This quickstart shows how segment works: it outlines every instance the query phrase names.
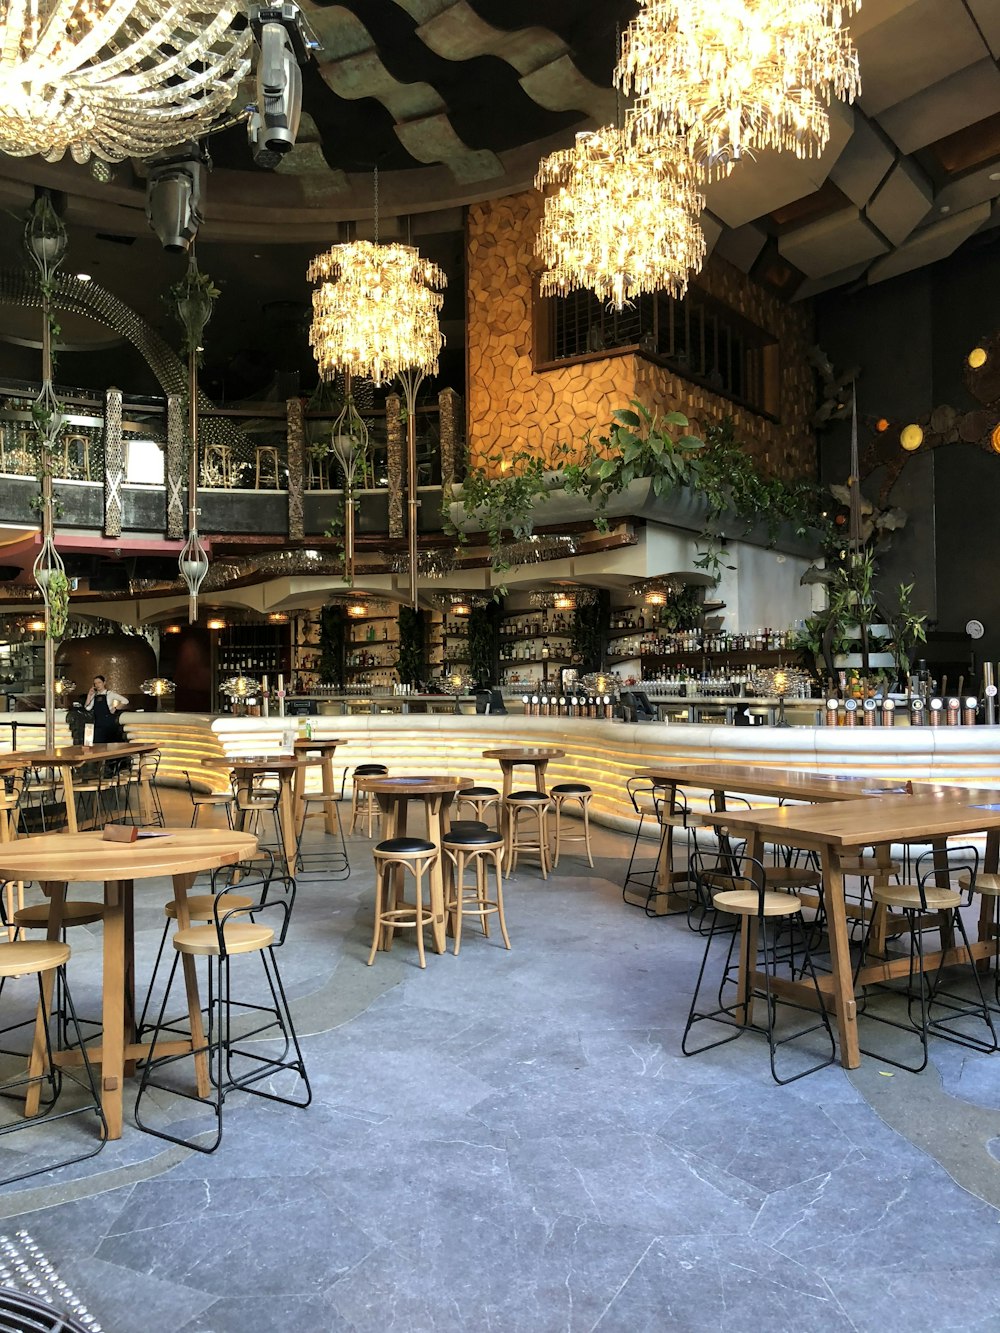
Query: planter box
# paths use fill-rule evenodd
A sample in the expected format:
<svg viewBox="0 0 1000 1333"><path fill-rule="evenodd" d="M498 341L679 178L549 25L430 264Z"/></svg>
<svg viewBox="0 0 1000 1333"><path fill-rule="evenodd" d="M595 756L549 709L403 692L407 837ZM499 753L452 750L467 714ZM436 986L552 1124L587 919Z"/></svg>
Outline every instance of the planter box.
<svg viewBox="0 0 1000 1333"><path fill-rule="evenodd" d="M703 498L685 486L662 497L655 497L651 479L641 478L634 481L622 492L612 497L604 513L610 519L635 517L696 535L704 530L708 517L708 505ZM815 555L816 543L795 535L790 525L785 525L774 542L770 541L766 523L762 522L747 530L745 522L734 514L723 514L717 524L729 540L804 556ZM593 520L594 510L587 498L565 492L558 484L558 473L552 473L553 485L547 496L539 499L534 512L535 527ZM461 500L462 488L458 484L452 488L453 499L449 507L450 519L461 532L483 531L483 517L481 509L469 514Z"/></svg>

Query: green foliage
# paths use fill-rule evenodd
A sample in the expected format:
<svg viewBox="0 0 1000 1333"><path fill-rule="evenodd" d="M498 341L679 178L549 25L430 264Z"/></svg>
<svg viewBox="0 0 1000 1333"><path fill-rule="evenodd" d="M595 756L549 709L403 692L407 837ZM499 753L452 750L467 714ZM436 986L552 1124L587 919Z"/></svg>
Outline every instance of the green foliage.
<svg viewBox="0 0 1000 1333"><path fill-rule="evenodd" d="M686 631L700 628L702 621L702 602L696 585L687 584L676 593L669 596L660 611L659 626L669 631Z"/></svg>
<svg viewBox="0 0 1000 1333"><path fill-rule="evenodd" d="M201 362L200 347L205 328L212 316L215 302L221 294L211 278L200 270L192 255L183 278L171 286L165 299L169 309L182 328L181 346L184 355L196 354L198 366Z"/></svg>
<svg viewBox="0 0 1000 1333"><path fill-rule="evenodd" d="M400 680L404 684L415 685L425 679L427 673L425 643L425 611L402 605L399 610L399 653L396 665Z"/></svg>
<svg viewBox="0 0 1000 1333"><path fill-rule="evenodd" d="M926 614L915 614L912 603L913 584L901 584L897 587L897 608L895 613L886 616L885 622L890 629L891 643L898 679L902 682L909 676L911 669L911 653L916 644L926 642Z"/></svg>
<svg viewBox="0 0 1000 1333"><path fill-rule="evenodd" d="M491 456L488 462L499 473L498 477L489 476L484 469L478 468L469 471L463 484L462 500L467 514L475 514L487 536L492 556L492 569L499 574L511 567L504 559L502 549L504 542L522 540L532 536L536 504L547 499L550 486L542 460L523 448L508 457L501 452ZM463 542L468 539L448 521L445 529Z"/></svg>
<svg viewBox="0 0 1000 1333"><path fill-rule="evenodd" d="M610 594L602 588L594 602L576 607L572 623L571 660L583 674L604 670L608 634L610 627Z"/></svg>
<svg viewBox="0 0 1000 1333"><path fill-rule="evenodd" d="M70 589L67 576L60 569L54 569L49 572L46 584L46 589L49 611L48 637L54 640L60 640L65 634L68 622Z"/></svg>
<svg viewBox="0 0 1000 1333"><path fill-rule="evenodd" d="M502 606L498 601L494 601L483 607L473 607L468 620L470 671L475 686L482 688L489 687L497 681L499 673L500 636L499 631Z"/></svg>
<svg viewBox="0 0 1000 1333"><path fill-rule="evenodd" d="M348 621L344 607L339 605L330 605L323 607L320 617L320 681L343 689L345 679L346 651L348 632Z"/></svg>

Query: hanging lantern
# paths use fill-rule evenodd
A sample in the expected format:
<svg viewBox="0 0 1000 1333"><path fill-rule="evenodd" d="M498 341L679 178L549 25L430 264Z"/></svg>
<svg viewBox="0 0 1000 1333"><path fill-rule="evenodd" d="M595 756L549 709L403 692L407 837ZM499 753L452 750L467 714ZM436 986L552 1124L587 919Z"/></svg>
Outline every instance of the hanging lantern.
<svg viewBox="0 0 1000 1333"><path fill-rule="evenodd" d="M181 577L188 590L189 596L189 623L195 623L198 615L198 594L209 568L209 558L206 550L199 537L196 529L192 528L180 554L178 563Z"/></svg>

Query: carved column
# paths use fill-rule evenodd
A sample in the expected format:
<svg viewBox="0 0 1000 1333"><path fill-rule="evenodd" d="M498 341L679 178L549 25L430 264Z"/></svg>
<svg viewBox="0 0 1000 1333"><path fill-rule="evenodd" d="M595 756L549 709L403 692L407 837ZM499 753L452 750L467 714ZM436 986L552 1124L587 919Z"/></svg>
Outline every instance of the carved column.
<svg viewBox="0 0 1000 1333"><path fill-rule="evenodd" d="M387 471L388 479L388 521L390 538L402 538L404 534L403 507L403 453L405 432L402 417L402 400L399 394L393 393L386 396Z"/></svg>
<svg viewBox="0 0 1000 1333"><path fill-rule="evenodd" d="M187 478L186 437L186 395L173 393L167 396L167 439L165 456L166 512L166 535L168 539L183 539L185 535L185 485Z"/></svg>
<svg viewBox="0 0 1000 1333"><path fill-rule="evenodd" d="M287 456L288 478L287 484L288 534L290 539L303 539L304 533L303 493L306 449L304 401L299 397L286 400L287 428Z"/></svg>
<svg viewBox="0 0 1000 1333"><path fill-rule="evenodd" d="M125 475L125 451L122 426L123 398L122 391L110 386L105 393L104 422L104 523L103 532L106 537L121 537L123 520L123 495L122 491Z"/></svg>
<svg viewBox="0 0 1000 1333"><path fill-rule="evenodd" d="M462 434L461 414L463 409L462 398L453 388L445 388L438 394L441 465L441 480L444 493L443 502L446 506L451 499L450 490L455 481Z"/></svg>

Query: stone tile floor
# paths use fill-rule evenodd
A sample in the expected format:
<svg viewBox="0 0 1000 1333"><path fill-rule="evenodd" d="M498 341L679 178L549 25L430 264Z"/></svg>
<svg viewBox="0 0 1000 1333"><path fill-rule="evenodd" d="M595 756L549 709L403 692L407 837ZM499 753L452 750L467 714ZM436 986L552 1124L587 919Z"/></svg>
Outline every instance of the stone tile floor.
<svg viewBox="0 0 1000 1333"><path fill-rule="evenodd" d="M222 1147L211 1157L167 1145L127 1125L124 1137L86 1164L0 1192L0 1233L25 1227L108 1333L275 1333L298 1328L366 1333L719 1330L743 1323L769 1330L1000 1330L1000 1061L936 1042L934 1067L915 1077L869 1061L851 1077L836 1066L783 1089L770 1080L765 1045L753 1036L689 1060L680 1055L680 1035L702 948L681 917L652 920L620 900L626 839L599 829L595 871L570 855L546 883L524 867L506 888L512 953L468 930L459 957L431 955L420 973L410 936L366 969L372 889L369 843L354 839L350 881L303 880L282 965L315 1091L309 1110L291 1110L241 1094L227 1103ZM100 932L74 931L73 977L81 1011L96 1012ZM139 977L148 975L162 923L157 885L136 894Z"/></svg>

